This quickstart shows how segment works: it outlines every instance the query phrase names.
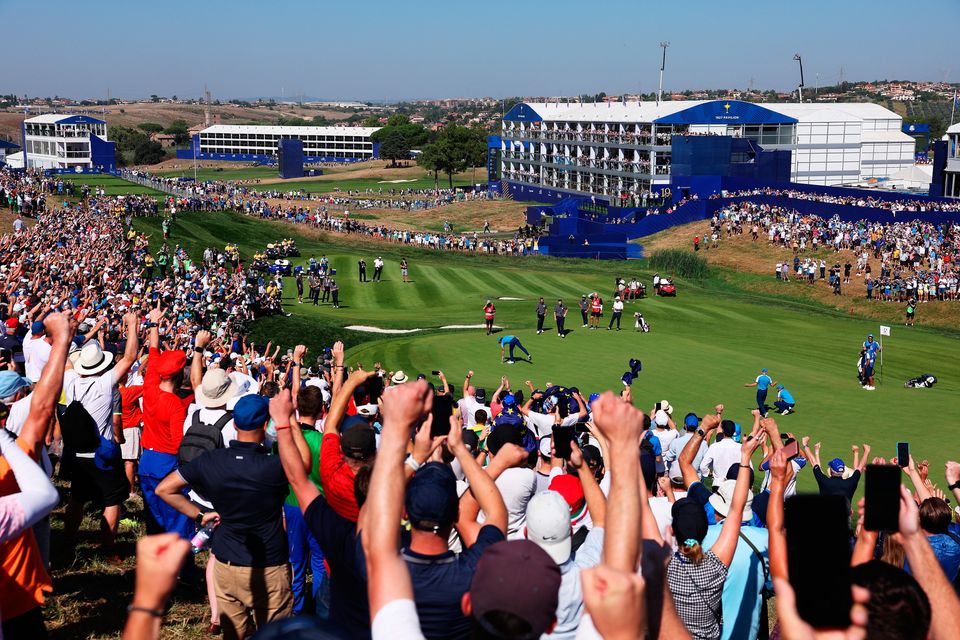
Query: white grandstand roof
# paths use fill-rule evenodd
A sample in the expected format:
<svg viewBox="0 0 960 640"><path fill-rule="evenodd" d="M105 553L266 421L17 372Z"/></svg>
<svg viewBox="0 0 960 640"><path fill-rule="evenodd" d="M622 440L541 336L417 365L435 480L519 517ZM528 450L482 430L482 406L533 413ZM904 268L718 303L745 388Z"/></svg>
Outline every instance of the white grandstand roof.
<svg viewBox="0 0 960 640"><path fill-rule="evenodd" d="M66 114L48 113L28 118L24 121L29 123L50 124L54 124L67 119L83 119L98 123L102 123L105 121L90 116L71 114Z"/></svg>
<svg viewBox="0 0 960 640"><path fill-rule="evenodd" d="M251 125L229 125L217 124L204 129L199 133L250 133L280 135L290 134L307 135L318 135L323 136L338 135L369 136L380 128L368 127L322 127L300 126L273 126Z"/></svg>
<svg viewBox="0 0 960 640"><path fill-rule="evenodd" d="M682 101L646 102L574 103L525 103L540 115L545 121L648 122L712 101L706 100L686 100ZM803 122L825 122L900 119L897 114L877 104L868 103L754 103L758 106L796 119Z"/></svg>
<svg viewBox="0 0 960 640"><path fill-rule="evenodd" d="M949 127L946 131L946 133L951 134L960 134L960 122Z"/></svg>
<svg viewBox="0 0 960 640"><path fill-rule="evenodd" d="M883 130L875 131L871 130L861 131L861 142L866 143L911 143L915 142L914 138L907 134L897 130Z"/></svg>
<svg viewBox="0 0 960 640"><path fill-rule="evenodd" d="M576 103L525 103L547 121L581 120L623 122L649 122L704 103L709 101L663 101L659 105L655 102L644 102Z"/></svg>

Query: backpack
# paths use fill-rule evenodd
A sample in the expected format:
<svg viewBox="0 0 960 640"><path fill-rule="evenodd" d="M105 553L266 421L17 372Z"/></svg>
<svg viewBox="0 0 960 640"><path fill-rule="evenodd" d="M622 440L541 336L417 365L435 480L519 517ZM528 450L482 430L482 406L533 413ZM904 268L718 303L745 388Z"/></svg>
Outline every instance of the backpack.
<svg viewBox="0 0 960 640"><path fill-rule="evenodd" d="M82 400L94 385L90 384L79 398L74 398L59 417L61 431L64 447L75 453L93 453L100 447L101 441L100 433L95 421L82 404Z"/></svg>
<svg viewBox="0 0 960 640"><path fill-rule="evenodd" d="M193 412L192 423L182 438L178 451L178 460L181 467L194 460L209 451L224 447L222 429L232 418L232 413L227 411L212 425L200 421L200 408Z"/></svg>

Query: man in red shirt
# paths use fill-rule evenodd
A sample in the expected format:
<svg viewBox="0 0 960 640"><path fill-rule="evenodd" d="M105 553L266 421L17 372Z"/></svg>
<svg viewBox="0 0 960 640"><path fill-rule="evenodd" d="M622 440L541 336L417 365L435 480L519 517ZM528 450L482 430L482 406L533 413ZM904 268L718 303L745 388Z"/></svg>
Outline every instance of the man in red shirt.
<svg viewBox="0 0 960 640"><path fill-rule="evenodd" d="M594 293L591 299L591 303L590 307L591 311L590 322L590 329L599 329L600 319L602 314L603 306L602 300L599 294Z"/></svg>
<svg viewBox="0 0 960 640"><path fill-rule="evenodd" d="M491 300L488 299L483 309L485 318L486 331L486 335L491 335L493 331L493 326L496 310Z"/></svg>
<svg viewBox="0 0 960 640"><path fill-rule="evenodd" d="M377 372L360 369L352 373L332 399L330 410L324 422L324 432L319 456L320 477L325 499L339 515L354 522L358 520L359 510L354 491L354 482L357 470L373 464L376 452L375 432L360 416L349 416L344 420L348 405L357 388ZM343 359L342 346L338 343L339 349L335 348L335 389L343 374Z"/></svg>
<svg viewBox="0 0 960 640"><path fill-rule="evenodd" d="M163 316L163 310L153 308L148 316L149 350L143 387L143 430L141 440L143 449L139 470L141 489L146 509L146 525L148 534L167 532L176 533L189 540L194 532L194 524L185 516L158 497L155 491L161 480L178 467L177 453L183 434L183 427L186 416L186 408L175 392L181 385L186 358L185 352L179 350L160 352L158 325Z"/></svg>

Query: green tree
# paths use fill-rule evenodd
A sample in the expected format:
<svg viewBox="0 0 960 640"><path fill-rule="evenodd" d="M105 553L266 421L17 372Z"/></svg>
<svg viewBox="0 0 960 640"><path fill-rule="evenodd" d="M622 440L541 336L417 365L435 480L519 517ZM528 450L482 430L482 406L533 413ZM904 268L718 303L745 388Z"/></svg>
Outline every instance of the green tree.
<svg viewBox="0 0 960 640"><path fill-rule="evenodd" d="M147 140L138 144L134 149L133 160L135 164L155 164L164 160L165 156L164 150L159 143Z"/></svg>
<svg viewBox="0 0 960 640"><path fill-rule="evenodd" d="M137 128L148 133L153 133L160 132L164 130L163 126L157 123L149 122L145 122L137 125Z"/></svg>
<svg viewBox="0 0 960 640"><path fill-rule="evenodd" d="M180 119L176 119L165 129L165 133L174 135L174 143L177 145L184 145L189 143L189 135L187 121Z"/></svg>
<svg viewBox="0 0 960 640"><path fill-rule="evenodd" d="M406 115L397 113L392 115L388 118L387 127L397 127L405 125L410 124L410 118Z"/></svg>
<svg viewBox="0 0 960 640"><path fill-rule="evenodd" d="M435 182L435 188L438 188L439 173L442 169L439 156L439 150L435 143L424 146L416 160L417 164L429 172L433 174Z"/></svg>
<svg viewBox="0 0 960 640"><path fill-rule="evenodd" d="M150 98L151 102L155 102L153 103L159 102L160 99L158 95L154 94L151 94Z"/></svg>
<svg viewBox="0 0 960 640"><path fill-rule="evenodd" d="M396 167L399 160L409 160L410 148L404 135L398 131L392 131L380 144L379 156L384 159L391 160L390 167Z"/></svg>

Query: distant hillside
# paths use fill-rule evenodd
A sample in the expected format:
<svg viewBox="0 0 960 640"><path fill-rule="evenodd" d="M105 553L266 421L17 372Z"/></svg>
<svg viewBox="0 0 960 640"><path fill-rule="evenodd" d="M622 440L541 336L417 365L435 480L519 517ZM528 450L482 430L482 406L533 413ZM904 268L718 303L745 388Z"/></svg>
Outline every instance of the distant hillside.
<svg viewBox="0 0 960 640"><path fill-rule="evenodd" d="M145 122L157 123L165 127L179 119L185 120L189 127L202 123L204 118L202 105L142 102L132 104L89 107L72 107L62 110L68 113L82 113L106 120L111 125L135 126ZM221 124L234 124L249 123L272 124L282 117L300 117L308 120L317 116L322 116L330 120L345 120L353 114L346 111L303 108L295 106L277 105L270 107L246 107L228 104L211 106L211 114L220 116ZM20 141L20 128L24 115L22 111L0 112L0 137ZM49 112L45 111L31 111L31 115Z"/></svg>

